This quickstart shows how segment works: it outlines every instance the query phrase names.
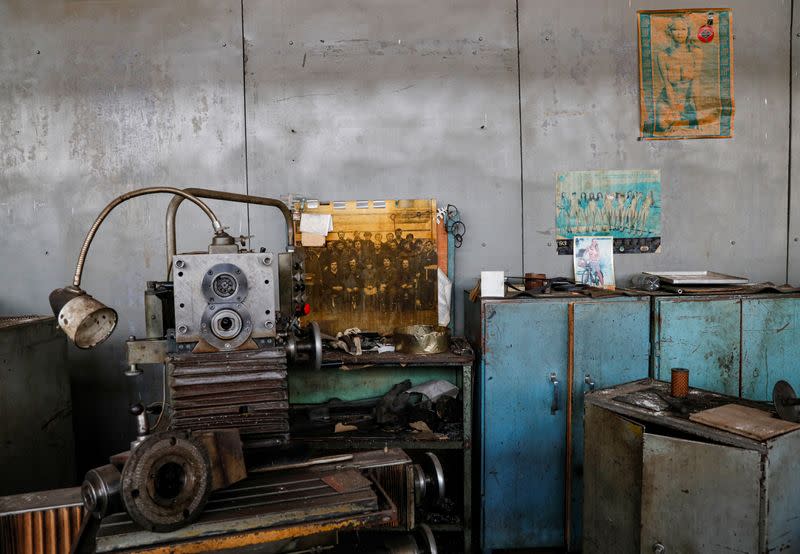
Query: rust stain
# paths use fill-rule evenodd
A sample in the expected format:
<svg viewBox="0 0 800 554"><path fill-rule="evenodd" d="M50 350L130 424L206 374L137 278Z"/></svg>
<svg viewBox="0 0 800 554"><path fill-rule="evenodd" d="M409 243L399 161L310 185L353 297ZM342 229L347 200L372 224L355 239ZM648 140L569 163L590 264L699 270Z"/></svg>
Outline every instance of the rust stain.
<svg viewBox="0 0 800 554"><path fill-rule="evenodd" d="M365 526L367 522L353 519L334 522L305 524L294 526L274 529L237 533L229 536L206 538L194 543L181 543L157 546L140 552L171 554L190 554L204 552L215 552L227 549L240 548L322 533L358 528Z"/></svg>

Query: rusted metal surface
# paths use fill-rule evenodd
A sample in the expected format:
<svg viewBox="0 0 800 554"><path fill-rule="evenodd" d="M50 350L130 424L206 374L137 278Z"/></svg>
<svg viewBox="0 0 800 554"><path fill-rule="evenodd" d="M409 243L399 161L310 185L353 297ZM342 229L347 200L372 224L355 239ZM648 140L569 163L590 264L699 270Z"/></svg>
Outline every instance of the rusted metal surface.
<svg viewBox="0 0 800 554"><path fill-rule="evenodd" d="M142 553L165 554L192 554L206 552L216 552L270 543L314 535L342 531L355 530L383 520L385 515L372 515L344 518L322 523L312 523L289 526L281 528L238 533L191 542L157 546L149 548L136 548L135 552Z"/></svg>
<svg viewBox="0 0 800 554"><path fill-rule="evenodd" d="M797 461L800 450L800 433L796 432L770 442L767 488L764 509L768 517L766 524L766 552L788 553L800 550L800 510L797 497L800 490L800 473L798 469Z"/></svg>
<svg viewBox="0 0 800 554"><path fill-rule="evenodd" d="M4 316L0 317L0 329L11 327L19 326L41 321L52 320L55 326L55 318L51 316L29 315L21 315L17 316Z"/></svg>
<svg viewBox="0 0 800 554"><path fill-rule="evenodd" d="M619 417L612 412L587 403L585 415L585 459L592 461L584 466L583 539L583 552L599 554L639 554L640 513L641 495L643 427Z"/></svg>
<svg viewBox="0 0 800 554"><path fill-rule="evenodd" d="M289 431L286 356L283 348L265 348L260 350L201 354L181 354L171 357L168 366L168 379L170 398L173 409L170 425L172 429L190 429L195 431L205 429L236 428L246 437L256 436L261 439L274 439L279 442L287 440Z"/></svg>
<svg viewBox="0 0 800 554"><path fill-rule="evenodd" d="M104 552L131 549L142 551L157 545L168 545L173 548L185 541L208 541L210 551L233 537L255 534L261 538L252 540L263 541L265 537L275 540L292 536L291 526L304 526L316 523L327 525L332 521L342 523L352 520L354 525L387 523L397 516L395 511L385 509L392 504L386 497L380 497L366 479L341 493L325 481L337 470L324 471L294 470L275 474L267 474L249 478L229 488L214 492L199 520L190 526L167 533L152 533L137 526L124 514L112 515L103 521L97 538L98 552Z"/></svg>
<svg viewBox="0 0 800 554"><path fill-rule="evenodd" d="M363 476L360 472L353 470L344 470L322 476L321 480L337 492L342 493L367 489L370 485L370 481Z"/></svg>
<svg viewBox="0 0 800 554"><path fill-rule="evenodd" d="M242 442L238 430L234 429L221 429L219 430L198 432L192 435L204 445L208 454L211 465L212 491L227 487L248 477L244 459Z"/></svg>
<svg viewBox="0 0 800 554"><path fill-rule="evenodd" d="M739 405L771 414L769 405L692 389L683 404L658 403L669 390L669 383L645 380L587 394L586 419L586 537L596 542L584 543L584 552L651 552L656 544L662 545L666 552L746 552L751 553L794 552L800 542L800 528L797 524L800 500L796 494L800 481L796 468L797 453L800 448L800 430L761 440L751 439L691 421L692 414L718 406ZM633 429L644 428L643 440L634 432L626 441L618 441L616 429ZM631 480L641 462L641 481Z"/></svg>
<svg viewBox="0 0 800 554"><path fill-rule="evenodd" d="M76 536L80 527L83 510L79 487L74 488L0 497L0 552L12 554L68 554L73 540Z"/></svg>
<svg viewBox="0 0 800 554"><path fill-rule="evenodd" d="M185 433L172 431L150 435L133 450L122 471L121 493L125 508L132 519L142 527L158 532L166 532L179 528L196 519L204 507L211 491L211 469L208 455L199 441Z"/></svg>
<svg viewBox="0 0 800 554"><path fill-rule="evenodd" d="M164 339L148 339L146 340L130 340L126 342L127 352L127 364L160 364L164 362L168 354L168 341Z"/></svg>
<svg viewBox="0 0 800 554"><path fill-rule="evenodd" d="M761 476L761 455L756 451L644 433L641 519L641 545L643 551L651 551L656 542L663 544L667 553L701 552L705 554L740 552L761 553L760 502L763 494Z"/></svg>
<svg viewBox="0 0 800 554"><path fill-rule="evenodd" d="M587 404L594 404L643 422L655 424L677 431L691 433L696 436L728 445L757 450L764 453L767 449L766 444L735 434L692 422L688 419L691 413L723 405L734 401L744 405L763 408L764 404L739 399L711 392L691 388L687 399L682 400L680 405L668 403L671 383L649 379L645 379L619 386L586 394L585 400Z"/></svg>
<svg viewBox="0 0 800 554"><path fill-rule="evenodd" d="M653 376L668 381L672 367L689 368L691 372L689 385L730 395L738 395L740 386L741 348L741 297L699 297L691 299L668 297L657 298L654 305L659 317L659 325L655 332L655 371Z"/></svg>

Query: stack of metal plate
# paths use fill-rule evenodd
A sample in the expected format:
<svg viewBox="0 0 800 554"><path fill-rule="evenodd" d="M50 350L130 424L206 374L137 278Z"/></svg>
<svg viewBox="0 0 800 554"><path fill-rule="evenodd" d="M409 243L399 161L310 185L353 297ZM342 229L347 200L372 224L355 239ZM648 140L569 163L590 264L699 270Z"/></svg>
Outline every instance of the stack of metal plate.
<svg viewBox="0 0 800 554"><path fill-rule="evenodd" d="M288 440L289 426L286 357L284 348L265 348L257 350L207 353L178 354L170 358L168 368L168 381L172 413L170 429L193 430L229 428L238 428L245 439L256 437L265 441L276 443Z"/></svg>

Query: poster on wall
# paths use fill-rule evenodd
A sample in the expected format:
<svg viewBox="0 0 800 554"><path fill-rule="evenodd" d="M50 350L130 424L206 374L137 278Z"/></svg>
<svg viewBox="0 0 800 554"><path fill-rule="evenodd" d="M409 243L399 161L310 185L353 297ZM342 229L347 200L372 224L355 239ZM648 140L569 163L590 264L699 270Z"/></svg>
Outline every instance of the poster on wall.
<svg viewBox="0 0 800 554"><path fill-rule="evenodd" d="M734 125L732 15L731 9L689 9L677 10L638 11L640 98L640 133L644 139L732 138Z"/></svg>
<svg viewBox="0 0 800 554"><path fill-rule="evenodd" d="M659 251L661 242L661 183L659 170L599 170L595 171L574 171L559 173L556 177L556 240L558 254L573 255L573 238L580 235L609 236L613 239L614 252L622 254L633 253L654 253Z"/></svg>
<svg viewBox="0 0 800 554"><path fill-rule="evenodd" d="M573 259L575 283L608 289L615 289L615 282L613 258L613 237L585 236L575 236L574 241L574 252Z"/></svg>

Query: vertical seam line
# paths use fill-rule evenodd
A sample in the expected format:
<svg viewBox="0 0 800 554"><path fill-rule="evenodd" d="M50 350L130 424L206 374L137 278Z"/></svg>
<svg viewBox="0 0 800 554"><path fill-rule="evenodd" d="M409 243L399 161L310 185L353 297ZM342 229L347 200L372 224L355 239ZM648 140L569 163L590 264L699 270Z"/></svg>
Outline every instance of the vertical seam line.
<svg viewBox="0 0 800 554"><path fill-rule="evenodd" d="M519 131L520 178L520 204L521 226L521 267L523 275L525 270L525 248L524 199L524 172L523 149L522 110L521 87L520 35L519 24L519 0L516 0L516 28L517 50L518 88L518 109Z"/></svg>
<svg viewBox="0 0 800 554"><path fill-rule="evenodd" d="M242 51L242 79L243 102L243 122L244 144L244 159L245 181L245 193L249 196L249 174L248 151L247 112L246 67L247 58L244 21L244 0L241 0L240 4L241 8L241 29ZM248 249L251 249L251 241L250 204L246 202L247 239Z"/></svg>
<svg viewBox="0 0 800 554"><path fill-rule="evenodd" d="M788 166L787 189L787 222L786 245L786 260L785 283L789 283L790 254L791 244L791 215L792 193L792 133L793 103L792 99L793 93L793 71L794 73L793 60L794 24L793 14L794 12L794 0L792 0L790 6L790 28L789 63L789 113L788 124L789 128L788 147Z"/></svg>

